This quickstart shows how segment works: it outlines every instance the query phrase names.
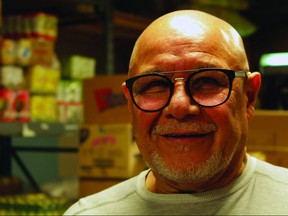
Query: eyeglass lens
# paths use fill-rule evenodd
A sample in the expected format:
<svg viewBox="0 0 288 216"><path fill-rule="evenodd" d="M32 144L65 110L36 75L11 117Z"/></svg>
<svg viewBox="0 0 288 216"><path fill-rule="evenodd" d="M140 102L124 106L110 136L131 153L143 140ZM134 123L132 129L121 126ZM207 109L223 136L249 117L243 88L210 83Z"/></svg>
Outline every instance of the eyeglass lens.
<svg viewBox="0 0 288 216"><path fill-rule="evenodd" d="M221 71L214 70L208 71L202 71L193 73L187 78L186 83L186 88L190 96L194 101L200 105L205 106L216 106L226 101L229 95L230 91L230 82L229 78L225 72ZM164 108L169 102L172 96L173 92L173 88L174 84L169 78L163 75L156 74L147 75L141 76L134 81L132 89L134 101L138 107L143 110L150 111L155 111Z"/></svg>

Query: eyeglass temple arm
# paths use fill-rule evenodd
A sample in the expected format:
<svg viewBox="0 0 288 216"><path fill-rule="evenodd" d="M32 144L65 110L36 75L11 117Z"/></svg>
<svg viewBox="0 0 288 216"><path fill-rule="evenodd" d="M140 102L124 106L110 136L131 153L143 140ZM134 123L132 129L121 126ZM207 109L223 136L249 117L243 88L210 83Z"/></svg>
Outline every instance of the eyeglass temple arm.
<svg viewBox="0 0 288 216"><path fill-rule="evenodd" d="M248 73L252 73L251 72L241 71L235 71L235 76L238 77L246 77Z"/></svg>

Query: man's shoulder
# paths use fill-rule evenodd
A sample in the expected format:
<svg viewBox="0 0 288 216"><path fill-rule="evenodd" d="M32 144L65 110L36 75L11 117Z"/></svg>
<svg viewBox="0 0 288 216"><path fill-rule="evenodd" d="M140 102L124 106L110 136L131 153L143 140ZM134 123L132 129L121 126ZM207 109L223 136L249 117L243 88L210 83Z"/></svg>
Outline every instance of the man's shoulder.
<svg viewBox="0 0 288 216"><path fill-rule="evenodd" d="M259 175L261 177L269 179L276 182L281 183L288 186L288 168L275 165L264 161L258 160L257 159L256 174Z"/></svg>
<svg viewBox="0 0 288 216"><path fill-rule="evenodd" d="M65 213L65 215L84 214L102 206L109 205L117 205L118 202L122 200L127 198L132 194L136 192L136 187L137 177L139 176L135 176L104 190L99 192L80 199L80 200L70 207Z"/></svg>
<svg viewBox="0 0 288 216"><path fill-rule="evenodd" d="M102 202L107 199L111 200L111 198L120 199L124 196L125 196L135 190L135 184L136 186L135 180L136 182L136 177L132 177L132 178L125 180L117 184L99 192L91 195L84 198L85 199L88 201L90 200L94 203L95 203L95 199L100 201L101 200ZM117 194L117 196L114 195Z"/></svg>

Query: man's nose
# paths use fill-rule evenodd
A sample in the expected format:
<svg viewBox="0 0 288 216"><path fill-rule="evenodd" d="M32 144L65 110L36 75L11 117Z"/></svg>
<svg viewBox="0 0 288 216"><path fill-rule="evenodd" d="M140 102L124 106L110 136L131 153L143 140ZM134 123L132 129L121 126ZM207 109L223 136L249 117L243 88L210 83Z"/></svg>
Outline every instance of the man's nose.
<svg viewBox="0 0 288 216"><path fill-rule="evenodd" d="M164 112L168 115L175 117L173 118L179 119L179 120L184 118L188 115L196 115L200 113L200 110L198 106L194 101L193 98L190 97L188 92L186 91L185 82L184 80L180 80L175 82L174 87L174 91L172 96L168 105L163 111Z"/></svg>

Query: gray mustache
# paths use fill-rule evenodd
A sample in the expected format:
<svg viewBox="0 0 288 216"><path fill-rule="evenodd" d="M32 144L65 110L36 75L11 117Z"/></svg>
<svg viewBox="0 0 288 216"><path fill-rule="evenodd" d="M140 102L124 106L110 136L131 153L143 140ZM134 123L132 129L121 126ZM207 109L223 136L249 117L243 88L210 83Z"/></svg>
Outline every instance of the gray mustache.
<svg viewBox="0 0 288 216"><path fill-rule="evenodd" d="M152 129L152 133L157 134L163 134L174 133L181 130L189 132L203 133L207 133L212 132L217 130L217 126L213 123L201 122L189 121L191 122L170 122L166 124L162 125L157 125Z"/></svg>

